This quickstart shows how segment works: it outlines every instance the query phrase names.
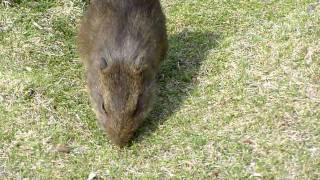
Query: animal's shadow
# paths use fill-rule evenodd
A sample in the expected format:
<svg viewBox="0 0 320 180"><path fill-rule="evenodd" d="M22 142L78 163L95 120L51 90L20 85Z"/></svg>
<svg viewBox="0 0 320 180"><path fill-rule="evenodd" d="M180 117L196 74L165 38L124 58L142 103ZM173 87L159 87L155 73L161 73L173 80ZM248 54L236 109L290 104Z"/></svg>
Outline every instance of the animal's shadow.
<svg viewBox="0 0 320 180"><path fill-rule="evenodd" d="M149 135L157 129L159 125L163 124L174 112L178 111L180 107L189 94L192 92L197 85L197 76L202 63L206 57L208 51L215 48L219 39L219 35L209 32L190 32L186 30L178 34L172 35L168 37L169 44L169 48L167 56L161 66L161 69L158 78L159 88L159 92L155 99L153 109L145 122L135 135L133 142L141 141L147 135Z"/></svg>

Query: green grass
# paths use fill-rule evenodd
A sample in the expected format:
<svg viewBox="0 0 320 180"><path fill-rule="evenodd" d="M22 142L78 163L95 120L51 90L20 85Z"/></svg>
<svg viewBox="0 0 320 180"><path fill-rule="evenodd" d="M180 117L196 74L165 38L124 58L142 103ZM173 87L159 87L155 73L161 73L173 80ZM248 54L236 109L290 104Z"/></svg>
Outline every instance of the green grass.
<svg viewBox="0 0 320 180"><path fill-rule="evenodd" d="M161 67L160 92L154 109L145 125L141 129L130 147L121 150L111 145L107 139L99 129L89 103L85 87L84 70L76 52L75 39L76 28L85 6L82 0L48 0L34 1L24 0L14 1L2 0L0 7L0 175L1 179L20 179L24 178L37 179L86 179L92 171L102 178L133 179L213 179L320 179L320 8L316 0L284 1L272 1L162 0L162 4L167 16L168 31L170 47L167 59ZM59 153L56 148L58 144L64 144L71 148L71 153Z"/></svg>

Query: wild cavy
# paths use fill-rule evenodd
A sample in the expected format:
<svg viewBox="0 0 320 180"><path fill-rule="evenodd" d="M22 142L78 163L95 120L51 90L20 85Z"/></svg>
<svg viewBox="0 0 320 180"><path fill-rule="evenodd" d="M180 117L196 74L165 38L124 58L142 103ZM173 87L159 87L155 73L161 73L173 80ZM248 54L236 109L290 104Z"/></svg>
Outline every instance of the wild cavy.
<svg viewBox="0 0 320 180"><path fill-rule="evenodd" d="M156 85L156 76L159 70L160 63L165 57L167 50L167 38L165 22L165 17L162 11L159 0L92 0L84 17L81 23L78 34L78 47L81 59L83 60L86 67L87 84L89 89L91 102L99 123L110 139L115 144L121 147L127 144L132 137L135 131L141 124L146 117L151 108L154 97Z"/></svg>

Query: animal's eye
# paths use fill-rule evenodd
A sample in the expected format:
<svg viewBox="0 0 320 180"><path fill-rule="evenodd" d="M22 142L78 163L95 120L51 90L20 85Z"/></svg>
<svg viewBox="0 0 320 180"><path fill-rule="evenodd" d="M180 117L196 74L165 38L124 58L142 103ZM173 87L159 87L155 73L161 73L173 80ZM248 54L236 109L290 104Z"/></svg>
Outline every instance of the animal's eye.
<svg viewBox="0 0 320 180"><path fill-rule="evenodd" d="M100 62L100 68L103 69L107 68L108 64L106 58L102 57L101 57Z"/></svg>
<svg viewBox="0 0 320 180"><path fill-rule="evenodd" d="M102 105L102 109L104 112L104 113L108 114L107 113L104 103Z"/></svg>

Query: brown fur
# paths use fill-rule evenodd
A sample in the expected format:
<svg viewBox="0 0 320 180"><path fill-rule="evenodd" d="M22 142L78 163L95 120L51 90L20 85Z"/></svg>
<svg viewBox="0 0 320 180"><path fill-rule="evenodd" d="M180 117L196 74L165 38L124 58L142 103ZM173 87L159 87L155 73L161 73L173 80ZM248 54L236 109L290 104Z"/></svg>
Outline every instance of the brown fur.
<svg viewBox="0 0 320 180"><path fill-rule="evenodd" d="M90 98L99 123L106 132L112 142L120 146L125 145L131 138L134 132L142 123L150 109L154 95L155 84L155 77L159 70L160 63L164 59L167 49L167 39L165 23L165 17L161 9L159 0L93 0L89 6L88 10L82 21L78 35L78 44L80 55L86 66L87 81L90 94Z"/></svg>

